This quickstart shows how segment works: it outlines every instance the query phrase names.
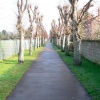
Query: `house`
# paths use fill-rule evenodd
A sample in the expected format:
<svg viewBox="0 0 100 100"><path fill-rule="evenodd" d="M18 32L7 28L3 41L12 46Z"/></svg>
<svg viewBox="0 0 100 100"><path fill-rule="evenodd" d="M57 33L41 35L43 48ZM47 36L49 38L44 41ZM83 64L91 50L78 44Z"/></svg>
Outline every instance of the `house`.
<svg viewBox="0 0 100 100"><path fill-rule="evenodd" d="M98 15L95 17L94 17L90 15L89 14L88 19L85 23L84 21L83 28L83 39L99 40L98 39L100 40L100 7L98 10Z"/></svg>

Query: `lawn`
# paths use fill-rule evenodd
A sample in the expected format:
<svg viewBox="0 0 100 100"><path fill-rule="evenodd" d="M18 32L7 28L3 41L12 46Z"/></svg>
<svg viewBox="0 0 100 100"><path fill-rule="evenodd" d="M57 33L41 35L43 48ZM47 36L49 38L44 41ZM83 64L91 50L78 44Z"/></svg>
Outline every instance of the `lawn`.
<svg viewBox="0 0 100 100"><path fill-rule="evenodd" d="M41 51L43 47L38 48L35 52L34 50L33 53L30 57L29 54L29 50L26 50L25 53L25 60L23 64L18 64L17 57L17 55L14 56L10 58L6 59L5 59L2 61L0 61L0 100L5 100L6 98L14 88L21 78L25 72L26 72L33 60L35 60L37 56Z"/></svg>
<svg viewBox="0 0 100 100"><path fill-rule="evenodd" d="M79 81L80 81L87 91L92 98L92 100L100 100L100 65L98 65L84 58L82 58L82 65L80 66L74 66L73 63L73 56L72 52L70 56L66 56L64 52L61 52L61 50L55 46L53 45L54 48L58 53L62 59L70 69L75 75Z"/></svg>

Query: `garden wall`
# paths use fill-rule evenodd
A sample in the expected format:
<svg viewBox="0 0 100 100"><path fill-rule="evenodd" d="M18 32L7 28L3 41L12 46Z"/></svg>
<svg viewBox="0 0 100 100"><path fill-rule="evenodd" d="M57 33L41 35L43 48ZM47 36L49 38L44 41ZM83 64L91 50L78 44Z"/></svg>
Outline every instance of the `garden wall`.
<svg viewBox="0 0 100 100"><path fill-rule="evenodd" d="M100 41L88 41L84 40L83 42L82 40L81 49L81 55L87 59L89 59L91 61L100 65Z"/></svg>

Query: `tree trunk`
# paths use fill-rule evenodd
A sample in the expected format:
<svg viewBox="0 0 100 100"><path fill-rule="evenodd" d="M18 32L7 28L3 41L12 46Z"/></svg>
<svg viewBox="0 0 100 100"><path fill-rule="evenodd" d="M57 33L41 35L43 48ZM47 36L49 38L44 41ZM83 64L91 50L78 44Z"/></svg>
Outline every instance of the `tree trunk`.
<svg viewBox="0 0 100 100"><path fill-rule="evenodd" d="M57 37L55 37L55 44L57 47Z"/></svg>
<svg viewBox="0 0 100 100"><path fill-rule="evenodd" d="M24 61L24 33L21 32L20 35L20 39L19 50L18 57L18 61L19 63L23 63Z"/></svg>
<svg viewBox="0 0 100 100"><path fill-rule="evenodd" d="M76 17L78 16L77 7L76 8L78 1L79 0L75 0L73 7L72 5L73 15L71 16L72 20L72 32L73 38L74 52L74 56L73 61L74 59L74 65L81 65L82 64L80 52L81 41L80 37L78 33L79 33L79 30L77 29L79 29L77 21L78 18Z"/></svg>
<svg viewBox="0 0 100 100"><path fill-rule="evenodd" d="M40 48L42 44L41 43L41 37L39 37L39 46Z"/></svg>
<svg viewBox="0 0 100 100"><path fill-rule="evenodd" d="M54 43L56 46L56 38L54 36Z"/></svg>
<svg viewBox="0 0 100 100"><path fill-rule="evenodd" d="M54 44L54 36L52 39L52 43Z"/></svg>
<svg viewBox="0 0 100 100"><path fill-rule="evenodd" d="M73 59L74 61L74 65L81 65L82 64L80 51L81 47L80 48L81 44L81 40L78 40L77 36L77 32L78 32L76 27L76 30L73 31L73 38L74 50L74 59Z"/></svg>
<svg viewBox="0 0 100 100"><path fill-rule="evenodd" d="M59 49L60 45L60 37L57 37L57 46Z"/></svg>
<svg viewBox="0 0 100 100"><path fill-rule="evenodd" d="M36 36L34 39L34 52L36 49Z"/></svg>
<svg viewBox="0 0 100 100"><path fill-rule="evenodd" d="M64 34L61 39L61 51L64 52L65 50L65 34Z"/></svg>
<svg viewBox="0 0 100 100"><path fill-rule="evenodd" d="M30 44L29 49L29 55L32 55L32 36L30 36L30 42L29 46Z"/></svg>
<svg viewBox="0 0 100 100"><path fill-rule="evenodd" d="M65 51L66 55L70 55L69 52L70 40L70 34L66 36L65 43Z"/></svg>
<svg viewBox="0 0 100 100"><path fill-rule="evenodd" d="M43 45L43 37L41 37L41 45Z"/></svg>
<svg viewBox="0 0 100 100"><path fill-rule="evenodd" d="M45 43L45 38L43 36L43 46Z"/></svg>
<svg viewBox="0 0 100 100"><path fill-rule="evenodd" d="M41 38L41 41L42 47L44 43L43 44L44 38Z"/></svg>
<svg viewBox="0 0 100 100"><path fill-rule="evenodd" d="M61 37L59 37L58 44L59 49L61 46Z"/></svg>
<svg viewBox="0 0 100 100"><path fill-rule="evenodd" d="M54 43L53 40L54 42L54 38L52 38L52 43Z"/></svg>
<svg viewBox="0 0 100 100"><path fill-rule="evenodd" d="M50 38L50 42L52 43L52 38Z"/></svg>
<svg viewBox="0 0 100 100"><path fill-rule="evenodd" d="M57 46L58 48L58 43L59 39L57 36Z"/></svg>
<svg viewBox="0 0 100 100"><path fill-rule="evenodd" d="M37 48L39 48L39 37L37 37Z"/></svg>

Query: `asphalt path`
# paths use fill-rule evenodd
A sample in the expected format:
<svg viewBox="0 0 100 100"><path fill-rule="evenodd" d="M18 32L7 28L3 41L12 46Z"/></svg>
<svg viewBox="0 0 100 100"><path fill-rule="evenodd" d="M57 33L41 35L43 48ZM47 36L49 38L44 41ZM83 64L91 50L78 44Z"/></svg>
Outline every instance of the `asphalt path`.
<svg viewBox="0 0 100 100"><path fill-rule="evenodd" d="M7 98L6 100L91 100L91 99L84 88L81 84L77 79L75 76L69 69L61 59L57 53L53 48L51 44L48 42L45 46L43 50L39 55L35 61L33 61L33 62L28 70L16 86L15 88Z"/></svg>

